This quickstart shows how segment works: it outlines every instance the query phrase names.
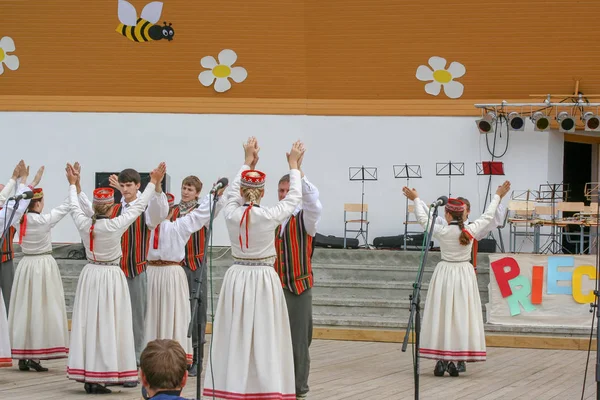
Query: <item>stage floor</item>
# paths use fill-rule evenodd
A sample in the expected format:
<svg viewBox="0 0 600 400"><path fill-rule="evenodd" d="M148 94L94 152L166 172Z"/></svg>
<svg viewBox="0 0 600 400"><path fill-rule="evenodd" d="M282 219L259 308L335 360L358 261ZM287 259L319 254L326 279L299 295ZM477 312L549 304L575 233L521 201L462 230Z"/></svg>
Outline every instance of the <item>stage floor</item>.
<svg viewBox="0 0 600 400"><path fill-rule="evenodd" d="M488 362L468 365L468 372L457 378L437 378L431 373L435 362L423 359L421 381L421 399L474 400L512 399L563 400L580 398L587 351L488 348ZM312 345L311 400L350 400L367 399L396 400L413 398L413 382L411 353L401 353L401 344L361 342L315 340ZM48 373L19 372L17 367L0 369L0 398L13 399L91 399L83 390L83 385L65 379L65 360L56 360L43 363L52 369ZM139 386L135 389L113 388L113 394L94 398L131 399L141 399ZM595 399L594 362L594 351L589 369L585 399ZM184 391L185 397L194 398L196 379L190 379Z"/></svg>

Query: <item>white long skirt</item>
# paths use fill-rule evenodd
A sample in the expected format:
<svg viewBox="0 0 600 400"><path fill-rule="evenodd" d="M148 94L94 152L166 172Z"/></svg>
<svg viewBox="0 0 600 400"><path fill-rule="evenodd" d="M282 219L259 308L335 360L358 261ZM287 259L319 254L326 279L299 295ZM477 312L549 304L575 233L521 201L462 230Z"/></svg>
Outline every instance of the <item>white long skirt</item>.
<svg viewBox="0 0 600 400"><path fill-rule="evenodd" d="M137 373L132 322L132 315L129 291L125 276L118 265L109 265L87 264L81 272L74 301L71 335L71 345L67 369L68 378L82 382L99 383L120 383L137 381Z"/></svg>
<svg viewBox="0 0 600 400"><path fill-rule="evenodd" d="M25 256L19 263L16 270L11 297L9 315L10 338L12 346L12 358L17 359L51 359L66 358L68 354L68 344L69 340L68 323L62 281L58 265L52 255Z"/></svg>
<svg viewBox="0 0 600 400"><path fill-rule="evenodd" d="M7 319L6 311L1 289L0 290L0 367L12 367L11 349L9 331L9 327Z"/></svg>
<svg viewBox="0 0 600 400"><path fill-rule="evenodd" d="M427 294L422 324L420 357L438 360L477 362L486 360L486 346L481 303L476 276L472 264L468 262L451 262L441 261L436 267L431 280Z"/></svg>
<svg viewBox="0 0 600 400"><path fill-rule="evenodd" d="M257 266L234 264L225 274L220 294L213 327L204 385L204 396L225 399L257 398L275 400L296 400L292 344L287 308L280 280L273 267L264 265Z"/></svg>
<svg viewBox="0 0 600 400"><path fill-rule="evenodd" d="M192 339L187 337L191 316L188 284L185 272L180 265L171 265L169 266L148 266L146 272L148 281L146 318L145 323L145 337L144 348L148 342L157 339L169 339L178 341L186 353L188 364L192 364Z"/></svg>

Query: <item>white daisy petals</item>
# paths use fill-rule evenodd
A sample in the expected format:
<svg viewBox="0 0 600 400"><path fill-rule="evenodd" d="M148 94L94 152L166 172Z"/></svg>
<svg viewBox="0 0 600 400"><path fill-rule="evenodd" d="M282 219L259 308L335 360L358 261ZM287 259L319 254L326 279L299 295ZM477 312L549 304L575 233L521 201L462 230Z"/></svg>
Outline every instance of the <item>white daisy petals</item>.
<svg viewBox="0 0 600 400"><path fill-rule="evenodd" d="M206 56L201 59L201 66L208 69L200 73L198 77L201 84L207 87L213 85L215 92L222 93L228 91L232 86L230 79L237 83L243 82L249 74L245 68L238 66L232 66L237 60L237 55L233 50L225 49L218 54L218 63L213 56Z"/></svg>
<svg viewBox="0 0 600 400"><path fill-rule="evenodd" d="M20 65L19 58L15 55L7 54L16 50L16 48L13 39L5 36L0 39L0 76L4 71L3 63L9 69L14 71L14 70L18 69Z"/></svg>
<svg viewBox="0 0 600 400"><path fill-rule="evenodd" d="M452 62L446 70L447 60L441 57L433 56L428 61L428 65L420 65L417 69L416 74L417 80L429 82L425 86L425 92L434 96L438 96L442 89L448 98L455 99L459 98L463 95L464 89L464 85L454 80L465 75L466 69L464 65L458 62Z"/></svg>

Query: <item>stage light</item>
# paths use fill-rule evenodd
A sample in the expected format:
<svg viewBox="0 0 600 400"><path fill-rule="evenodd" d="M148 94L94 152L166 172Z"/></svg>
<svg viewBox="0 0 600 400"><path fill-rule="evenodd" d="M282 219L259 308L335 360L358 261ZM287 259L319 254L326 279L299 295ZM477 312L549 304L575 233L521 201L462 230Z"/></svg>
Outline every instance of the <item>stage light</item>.
<svg viewBox="0 0 600 400"><path fill-rule="evenodd" d="M493 132L495 128L496 116L496 114L492 112L488 112L484 117L476 121L477 126L480 133L485 134Z"/></svg>
<svg viewBox="0 0 600 400"><path fill-rule="evenodd" d="M587 112L583 115L582 120L584 121L585 127L585 131L600 131L600 118L592 112Z"/></svg>
<svg viewBox="0 0 600 400"><path fill-rule="evenodd" d="M538 111L539 112L535 112L532 116L531 119L534 125L534 130L537 131L545 131L549 129L550 127L550 121L548 117L543 113Z"/></svg>
<svg viewBox="0 0 600 400"><path fill-rule="evenodd" d="M520 116L517 112L512 112L508 114L508 116L509 126L511 130L516 131L524 131L525 127L525 122L524 118Z"/></svg>
<svg viewBox="0 0 600 400"><path fill-rule="evenodd" d="M563 111L558 114L556 118L559 124L559 131L562 132L570 133L575 131L575 122L574 118L570 116L568 112L564 111Z"/></svg>

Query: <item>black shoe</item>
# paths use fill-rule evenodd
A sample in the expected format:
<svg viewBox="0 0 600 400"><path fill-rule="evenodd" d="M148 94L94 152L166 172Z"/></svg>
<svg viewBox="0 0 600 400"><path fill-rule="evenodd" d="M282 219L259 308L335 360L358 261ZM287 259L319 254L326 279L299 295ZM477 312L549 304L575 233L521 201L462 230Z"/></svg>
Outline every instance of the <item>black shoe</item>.
<svg viewBox="0 0 600 400"><path fill-rule="evenodd" d="M196 377L197 375L197 366L194 362L194 364L191 364L188 369L188 376L192 377Z"/></svg>
<svg viewBox="0 0 600 400"><path fill-rule="evenodd" d="M85 390L87 394L107 394L112 393L112 391L106 387L99 384L91 383L85 383L84 386Z"/></svg>
<svg viewBox="0 0 600 400"><path fill-rule="evenodd" d="M123 383L123 387L128 388L133 388L137 387L138 383L139 382L135 381L133 382L127 382Z"/></svg>
<svg viewBox="0 0 600 400"><path fill-rule="evenodd" d="M457 364L457 371L461 373L466 372L466 362L464 361L459 361Z"/></svg>
<svg viewBox="0 0 600 400"><path fill-rule="evenodd" d="M437 362L435 367L434 370L434 375L439 377L444 376L444 374L446 370L446 363L441 360Z"/></svg>
<svg viewBox="0 0 600 400"><path fill-rule="evenodd" d="M20 371L29 371L30 369L28 365L28 360L19 360L18 366Z"/></svg>
<svg viewBox="0 0 600 400"><path fill-rule="evenodd" d="M449 362L447 366L447 370L450 376L454 377L458 377L459 376L459 372L454 362Z"/></svg>
<svg viewBox="0 0 600 400"><path fill-rule="evenodd" d="M33 369L38 372L47 372L48 370L48 368L43 367L41 364L35 361L31 360L27 360L27 363L28 367Z"/></svg>

